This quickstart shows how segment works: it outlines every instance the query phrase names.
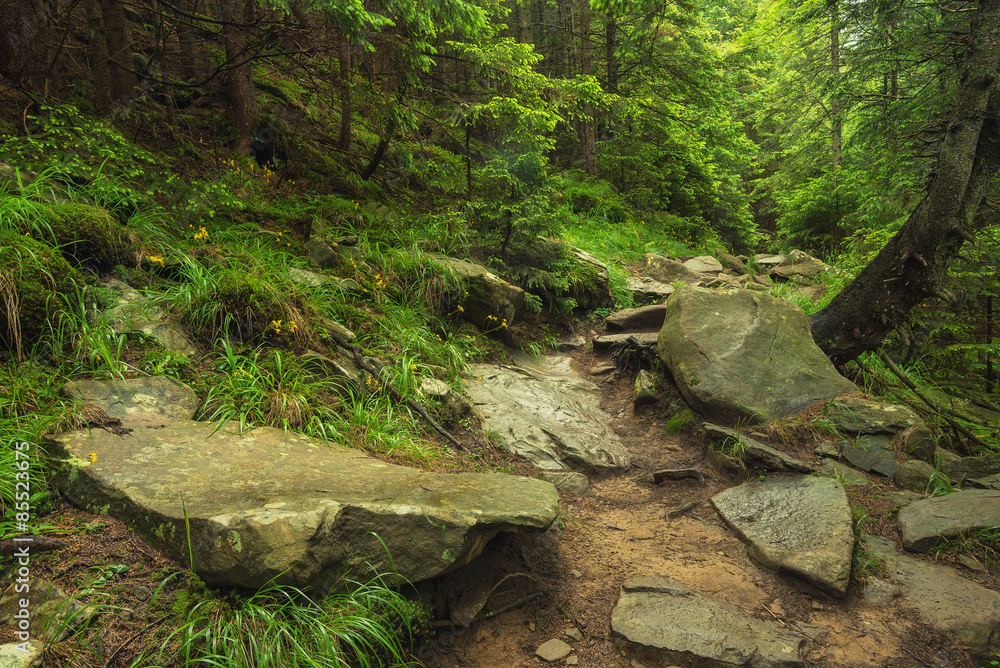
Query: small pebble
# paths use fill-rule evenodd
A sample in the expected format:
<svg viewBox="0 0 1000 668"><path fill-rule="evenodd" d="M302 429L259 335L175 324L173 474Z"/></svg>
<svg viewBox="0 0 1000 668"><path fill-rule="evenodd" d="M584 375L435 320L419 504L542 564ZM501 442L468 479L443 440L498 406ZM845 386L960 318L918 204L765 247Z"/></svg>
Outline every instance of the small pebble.
<svg viewBox="0 0 1000 668"><path fill-rule="evenodd" d="M575 627L569 627L565 629L564 634L568 637L576 641L583 641L583 635L579 629Z"/></svg>
<svg viewBox="0 0 1000 668"><path fill-rule="evenodd" d="M824 610L826 609L824 605L815 600L814 599L811 603L812 608L815 610Z"/></svg>
<svg viewBox="0 0 1000 668"><path fill-rule="evenodd" d="M536 630L536 626L534 622L529 622L529 631L533 632Z"/></svg>
<svg viewBox="0 0 1000 668"><path fill-rule="evenodd" d="M582 578L583 576L582 572L576 569L572 569L570 572L571 575L576 578Z"/></svg>
<svg viewBox="0 0 1000 668"><path fill-rule="evenodd" d="M568 656L564 662L568 665L577 665L579 662L578 656L574 654L569 656Z"/></svg>
<svg viewBox="0 0 1000 668"><path fill-rule="evenodd" d="M566 658L572 651L571 646L561 640L553 638L539 646L536 651L536 655L546 661L552 662Z"/></svg>

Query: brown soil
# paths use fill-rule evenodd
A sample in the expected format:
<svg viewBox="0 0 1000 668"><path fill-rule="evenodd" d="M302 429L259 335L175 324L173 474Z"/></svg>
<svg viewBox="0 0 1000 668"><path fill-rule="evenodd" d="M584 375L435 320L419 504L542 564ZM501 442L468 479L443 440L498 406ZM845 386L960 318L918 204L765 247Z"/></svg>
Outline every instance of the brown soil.
<svg viewBox="0 0 1000 668"><path fill-rule="evenodd" d="M633 575L663 574L739 607L751 614L790 627L805 623L826 625L831 631L817 641L807 657L809 666L854 668L969 667L976 665L961 648L919 623L916 612L898 605L876 605L858 598L855 586L847 600L834 600L798 580L764 570L749 559L742 544L723 525L707 501L716 492L739 483L742 476L711 463L703 440L695 434L667 435L663 427L673 403L667 399L637 410L631 403L632 372L593 378L604 391L603 408L612 416L614 429L634 456L629 471L591 474L591 490L583 496L562 495L562 515L551 529L541 534L497 536L478 561L497 582L485 606L468 629L438 620L436 633L421 646L416 659L427 668L508 668L543 665L534 650L551 637L570 642L581 667L619 668L704 665L688 657L670 657L613 639L609 621L622 582ZM92 602L107 606L90 634L48 647L44 668L127 667L144 647L157 647L184 614L176 599L192 595L187 572L139 539L120 522L60 503L45 520L64 531L47 532L69 543L69 549L33 555L31 574L51 581L72 594L86 587L86 580L111 564L125 564L129 569L94 583ZM851 488L851 501L871 514L868 531L898 540L887 503L878 496L893 487L884 477L872 476L877 487ZM815 434L804 428L787 425L780 429L760 431L759 437L780 435L784 450L802 459L814 460ZM453 577L419 585L419 592L434 604L440 620L445 620L457 587ZM532 475L538 472L489 446L481 459L459 458L468 468L501 466L516 473ZM652 482L654 470L696 468L705 478ZM580 352L573 354L582 372L609 362L608 356ZM0 644L13 641L13 626L0 626ZM982 583L996 588L995 576L982 575ZM582 641L563 635L575 627Z"/></svg>
<svg viewBox="0 0 1000 668"><path fill-rule="evenodd" d="M712 495L756 473L727 471L708 459L706 446L696 434L669 435L663 430L671 404L666 398L648 407L634 409L631 402L633 372L594 378L605 394L602 406L613 418L613 427L633 456L631 468L623 472L593 474L587 495L562 495L563 516L550 531L534 536L500 535L486 550L495 581L515 573L495 588L482 612L468 629L453 625L426 643L419 656L428 668L507 668L544 665L534 651L551 637L570 643L581 667L702 666L697 660L638 647L613 637L609 621L623 580L636 575L665 575L743 609L751 615L793 628L803 623L824 625L831 630L815 642L806 659L809 666L856 668L960 667L978 665L959 647L920 623L915 611L897 604L876 604L859 598L860 585L854 584L846 601L833 599L800 580L765 570L750 559L741 542L724 526L708 501ZM889 514L893 506L879 495L894 488L890 480L873 474L874 487L851 488L850 502L871 514L866 530L899 540ZM784 451L809 462L818 460L813 451L822 435L789 425L781 430ZM704 474L704 483L691 478L653 483L653 471L694 467ZM421 588L436 603L438 616L447 617L448 584L443 582ZM582 371L607 364L610 357L591 353L574 353ZM572 627L580 631L582 641L564 635ZM490 618L483 617L511 605L515 606ZM995 587L994 577L982 583ZM669 515L695 503L675 517Z"/></svg>

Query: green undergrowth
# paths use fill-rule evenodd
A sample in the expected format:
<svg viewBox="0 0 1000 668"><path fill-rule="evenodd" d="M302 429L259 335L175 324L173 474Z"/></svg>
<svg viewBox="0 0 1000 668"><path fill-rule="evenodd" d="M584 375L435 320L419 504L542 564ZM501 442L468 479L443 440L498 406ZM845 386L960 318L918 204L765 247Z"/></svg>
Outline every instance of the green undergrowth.
<svg viewBox="0 0 1000 668"><path fill-rule="evenodd" d="M983 567L993 571L1000 570L1000 525L976 530L969 530L960 532L954 537L939 542L930 548L929 552L937 559L948 557L954 558L960 555L965 555L971 558Z"/></svg>

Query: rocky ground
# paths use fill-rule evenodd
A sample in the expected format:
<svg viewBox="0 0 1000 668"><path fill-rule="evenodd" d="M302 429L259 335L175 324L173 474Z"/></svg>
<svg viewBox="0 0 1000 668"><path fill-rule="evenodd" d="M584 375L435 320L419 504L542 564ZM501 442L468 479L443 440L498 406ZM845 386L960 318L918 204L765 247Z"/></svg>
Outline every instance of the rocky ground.
<svg viewBox="0 0 1000 668"><path fill-rule="evenodd" d="M544 534L500 536L485 553L484 567L497 575L486 606L467 629L452 623L424 646L420 657L428 668L537 666L546 663L535 653L545 642L558 638L571 648L569 656L554 663L597 667L708 666L691 657L672 656L615 639L610 620L623 582L635 576L663 575L734 606L751 616L812 637L804 665L830 667L949 667L981 665L942 634L922 623L918 611L872 589L865 595L864 580L889 575L884 564L865 575L856 575L846 599L833 599L800 580L763 569L749 557L742 543L723 523L708 501L713 495L742 481L740 474L722 469L707 457L707 446L697 434L669 435L664 430L669 405L665 399L643 408L632 407L632 374L594 376L603 393L602 407L612 418L612 427L632 453L632 466L624 472L591 475L589 492L578 495L562 493L563 516ZM870 514L865 530L901 545L892 516L894 505L880 496L895 488L890 479L870 473L870 485L848 487L849 502ZM806 462L819 461L813 452L822 435L794 434L786 451ZM609 355L584 351L573 353L575 366L583 373L608 364ZM704 479L652 481L655 470L693 468L703 473ZM962 574L995 590L1000 583L995 574L962 570ZM435 590L440 608L444 605L446 584Z"/></svg>

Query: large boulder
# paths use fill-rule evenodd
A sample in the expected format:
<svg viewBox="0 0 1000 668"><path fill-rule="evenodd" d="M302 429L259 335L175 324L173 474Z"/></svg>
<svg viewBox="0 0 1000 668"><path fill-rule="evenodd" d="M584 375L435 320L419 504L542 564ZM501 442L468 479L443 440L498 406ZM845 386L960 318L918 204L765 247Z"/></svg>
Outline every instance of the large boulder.
<svg viewBox="0 0 1000 668"><path fill-rule="evenodd" d="M594 309L610 307L614 305L614 298L611 293L608 267L590 253L568 245L568 251L576 266L570 273L568 277L571 296L575 299L578 308L585 309Z"/></svg>
<svg viewBox="0 0 1000 668"><path fill-rule="evenodd" d="M843 485L830 477L794 476L751 481L717 494L710 500L722 518L748 546L751 557L766 567L800 577L833 596L842 597L846 595L851 569L854 540L851 511Z"/></svg>
<svg viewBox="0 0 1000 668"><path fill-rule="evenodd" d="M839 397L830 404L826 417L838 430L849 435L868 434L880 434L893 435L905 429L924 425L922 420L910 409L906 406L861 398L853 397Z"/></svg>
<svg viewBox="0 0 1000 668"><path fill-rule="evenodd" d="M800 279L813 280L823 273L836 272L834 268L811 256L799 250L793 250L771 269L771 275L784 279Z"/></svg>
<svg viewBox="0 0 1000 668"><path fill-rule="evenodd" d="M841 394L859 392L855 385L838 374L830 361L813 341L807 318L799 308L780 298L748 290L720 292L686 285L668 299L664 323L658 338L658 352L684 398L690 406L712 421L733 424L739 421L763 422L792 415L820 400L826 400Z"/></svg>
<svg viewBox="0 0 1000 668"><path fill-rule="evenodd" d="M523 477L479 473L439 474L381 462L356 451L278 429L262 428L240 434L232 424L220 429L208 422L178 421L161 428L138 428L125 439L102 430L63 433L47 443L55 467L54 485L80 507L121 519L147 541L180 563L188 563L190 553L199 576L211 586L260 587L271 581L306 587L327 587L347 571L361 578L369 571L395 572L414 582L449 572L471 561L499 531L545 530L558 514L558 492L550 482Z"/></svg>
<svg viewBox="0 0 1000 668"><path fill-rule="evenodd" d="M523 318L526 302L525 295L522 289L503 280L481 265L437 254L430 254L432 259L455 272L464 281L468 294L462 313L463 319L483 329L497 329L503 323L512 324Z"/></svg>
<svg viewBox="0 0 1000 668"><path fill-rule="evenodd" d="M88 404L93 404L104 410L109 417L120 419L126 428L132 428L147 424L159 424L179 420L189 420L193 418L200 403L193 389L177 379L165 376L148 377L113 381L90 380L68 381L60 388L60 393L69 398Z"/></svg>
<svg viewBox="0 0 1000 668"><path fill-rule="evenodd" d="M644 274L661 283L668 284L679 282L695 285L705 285L715 278L715 274L707 276L687 267L681 261L648 252L643 257L642 269Z"/></svg>
<svg viewBox="0 0 1000 668"><path fill-rule="evenodd" d="M465 382L463 389L483 416L485 428L496 433L507 450L524 458L542 469L599 468L627 468L630 461L629 453L610 427L610 416L599 407L601 393L595 384L580 377L573 368L569 357L551 357L532 364L522 359L516 367L509 365L472 365L470 369L473 379Z"/></svg>
<svg viewBox="0 0 1000 668"><path fill-rule="evenodd" d="M903 546L909 550L925 552L938 543L982 530L1000 526L1000 490L962 490L942 496L916 501L901 509L898 516L898 522L901 532Z"/></svg>

